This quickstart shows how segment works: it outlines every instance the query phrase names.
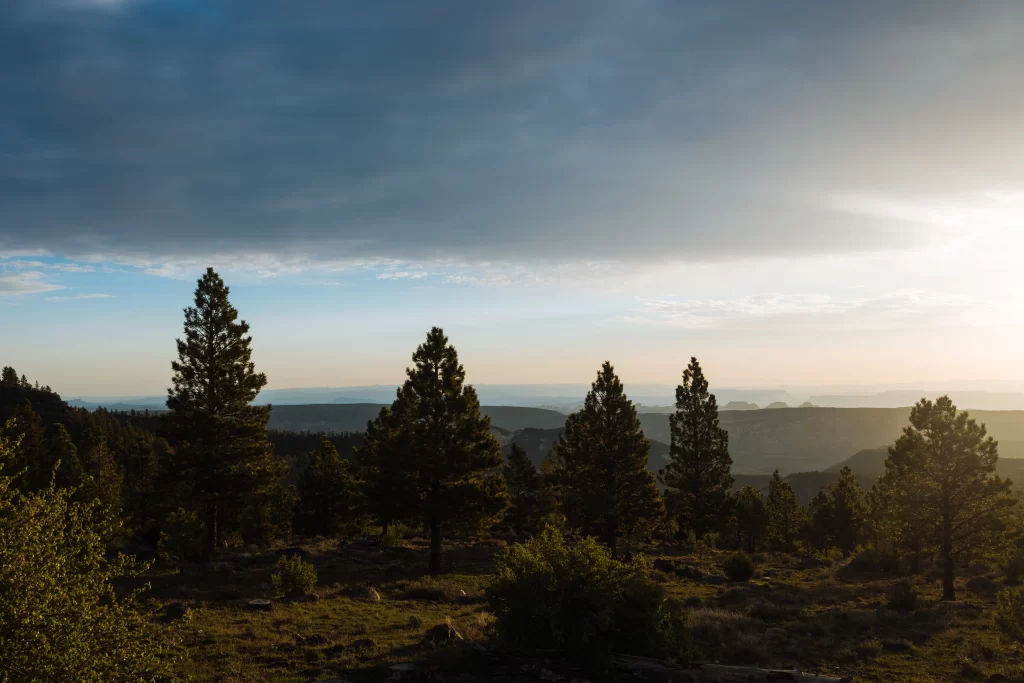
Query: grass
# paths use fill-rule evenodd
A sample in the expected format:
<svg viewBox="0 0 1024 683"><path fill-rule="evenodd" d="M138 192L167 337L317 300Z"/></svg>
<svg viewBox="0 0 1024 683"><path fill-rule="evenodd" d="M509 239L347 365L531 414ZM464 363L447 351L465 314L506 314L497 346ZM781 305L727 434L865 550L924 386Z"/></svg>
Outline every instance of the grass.
<svg viewBox="0 0 1024 683"><path fill-rule="evenodd" d="M152 597L160 603L183 602L191 608L186 619L161 626L176 643L169 665L172 680L226 683L256 681L295 683L338 677L355 682L389 678L389 665L428 658L464 656L464 652L425 651L418 646L425 630L448 621L470 642L487 642L489 618L483 594L500 542L487 540L452 544L445 552L450 574L425 578L426 543L414 538L399 548L377 550L368 544L323 542L306 546L319 573L318 602L289 604L277 599L271 612L249 611L246 600L267 594L276 556L271 552L255 555L226 551L215 570L196 568L180 573L151 573ZM866 681L984 680L997 673L1012 678L1024 675L1024 659L1018 647L1002 640L993 624L994 595L972 594L962 588L969 576L958 578L958 602L943 603L938 579L927 575L904 577L857 573L841 560L831 566L801 569L798 559L778 554L757 555L759 578L734 585L712 569L728 554L723 551L702 565L713 573L700 583L661 573L658 581L670 596L687 604L692 638L705 657L729 663L800 669ZM373 602L346 588L371 585L380 593L381 601ZM915 606L893 604L892 596L911 588L917 597ZM651 553L693 564L696 559L662 550Z"/></svg>

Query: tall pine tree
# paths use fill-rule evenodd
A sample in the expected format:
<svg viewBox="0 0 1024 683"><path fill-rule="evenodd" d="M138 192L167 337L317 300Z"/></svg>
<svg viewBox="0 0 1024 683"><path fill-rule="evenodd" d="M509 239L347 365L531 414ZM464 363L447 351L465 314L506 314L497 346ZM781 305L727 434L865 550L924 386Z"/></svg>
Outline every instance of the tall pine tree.
<svg viewBox="0 0 1024 683"><path fill-rule="evenodd" d="M392 428L396 431L389 436L404 457L396 469L403 483L414 483L418 505L417 516L428 526L431 540L429 569L432 574L440 573L442 543L445 525L457 521L462 525L495 517L507 507L508 497L498 470L502 463L500 444L491 432L489 418L481 413L478 397L472 386L465 384L465 370L459 362L458 355L441 328L434 327L412 356L414 367L407 369L407 377L391 410Z"/></svg>
<svg viewBox="0 0 1024 683"><path fill-rule="evenodd" d="M676 387L675 413L669 416L671 435L669 462L658 476L665 488L666 503L670 514L677 520L680 532L693 531L698 539L719 526L733 481L730 470L732 461L728 451L728 432L719 426L718 409L715 396L708 391L708 383L696 358L691 358L690 365L683 371L682 384Z"/></svg>
<svg viewBox="0 0 1024 683"><path fill-rule="evenodd" d="M783 481L776 469L769 484L769 492L766 503L768 540L775 550L792 551L798 530L803 527L805 515L792 487L788 482Z"/></svg>
<svg viewBox="0 0 1024 683"><path fill-rule="evenodd" d="M985 426L970 418L966 411L959 412L947 395L934 401L922 400L911 409L910 424L889 451L880 485L891 497L893 513L907 515L900 526L914 534L924 547L938 551L943 568L943 600L955 600L955 568L957 562L973 553L993 553L1007 543L1006 521L1017 500L1010 493L1011 482L994 474L998 458L998 444L987 434Z"/></svg>
<svg viewBox="0 0 1024 683"><path fill-rule="evenodd" d="M409 457L409 448L406 441L409 437L408 430L403 429L402 419L407 414L402 401L403 394L400 389L395 404L381 408L377 417L369 421L362 444L355 449L355 455L359 468L359 474L368 512L380 522L382 529L381 539L385 538L392 523L413 522L423 522L419 516L419 492L415 478L415 472Z"/></svg>
<svg viewBox="0 0 1024 683"><path fill-rule="evenodd" d="M555 475L564 513L570 526L580 529L585 535L594 535L607 544L614 554L621 536L646 533L664 511L653 474L647 468L650 444L643 433L635 408L625 395L622 384L610 363L605 361L581 410L569 416L553 452Z"/></svg>
<svg viewBox="0 0 1024 683"><path fill-rule="evenodd" d="M172 363L174 385L169 389L167 425L168 441L175 451L174 477L184 490L188 502L203 518L209 531L209 548L215 548L225 532L237 528L239 514L251 498L264 494L285 472L285 464L273 456L266 430L271 407L251 404L267 382L266 375L256 372L253 362L249 327L228 300L229 289L213 269L209 267L195 289L194 305L185 309L184 338L177 340L178 360Z"/></svg>

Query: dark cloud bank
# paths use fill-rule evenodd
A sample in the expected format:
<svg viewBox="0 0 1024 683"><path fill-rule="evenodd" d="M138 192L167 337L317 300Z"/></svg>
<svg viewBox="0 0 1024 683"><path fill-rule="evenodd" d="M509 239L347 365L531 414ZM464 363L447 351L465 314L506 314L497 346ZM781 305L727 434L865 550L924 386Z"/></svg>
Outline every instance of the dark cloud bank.
<svg viewBox="0 0 1024 683"><path fill-rule="evenodd" d="M936 169L955 164L980 186L1008 170L985 156L997 146L997 130L1020 111L1019 40L1024 4L915 2L444 2L381 3L159 0L0 1L0 250L42 249L73 256L96 254L158 262L212 253L262 253L324 260L377 258L481 260L701 258L907 246L927 237L925 228L829 210L823 200L830 192L884 188L910 192L942 190L951 179ZM957 141L946 126L988 126L994 137Z"/></svg>

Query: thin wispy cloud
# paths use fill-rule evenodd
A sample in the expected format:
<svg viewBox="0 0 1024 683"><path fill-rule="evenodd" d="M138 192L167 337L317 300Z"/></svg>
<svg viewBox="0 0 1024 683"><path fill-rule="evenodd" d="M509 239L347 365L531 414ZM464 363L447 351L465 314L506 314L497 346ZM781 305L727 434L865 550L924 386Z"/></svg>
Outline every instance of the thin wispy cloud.
<svg viewBox="0 0 1024 683"><path fill-rule="evenodd" d="M65 296L45 297L45 301L52 302L63 302L83 300L102 299L107 299L114 298L114 296L109 294L94 293L92 294L81 294Z"/></svg>
<svg viewBox="0 0 1024 683"><path fill-rule="evenodd" d="M31 271L24 272L0 272L0 297L22 296L47 292L64 289L62 285L48 281L43 273Z"/></svg>

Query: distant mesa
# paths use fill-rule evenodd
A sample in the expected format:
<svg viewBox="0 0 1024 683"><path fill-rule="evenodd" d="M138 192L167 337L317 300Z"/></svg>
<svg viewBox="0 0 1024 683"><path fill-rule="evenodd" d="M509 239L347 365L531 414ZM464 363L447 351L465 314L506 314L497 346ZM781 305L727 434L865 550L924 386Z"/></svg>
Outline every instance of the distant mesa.
<svg viewBox="0 0 1024 683"><path fill-rule="evenodd" d="M758 410L759 406L754 403L743 401L730 401L719 410L728 411L735 411Z"/></svg>
<svg viewBox="0 0 1024 683"><path fill-rule="evenodd" d="M809 401L805 401L804 403L800 404L799 408L816 408L820 406L818 406L814 404Z"/></svg>
<svg viewBox="0 0 1024 683"><path fill-rule="evenodd" d="M789 407L787 403L779 401L780 402L775 402L768 404L765 408L766 410L771 409L783 409Z"/></svg>

